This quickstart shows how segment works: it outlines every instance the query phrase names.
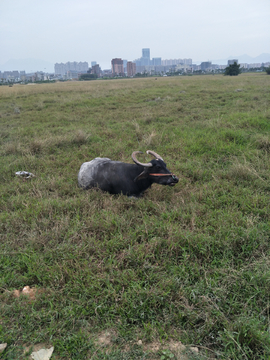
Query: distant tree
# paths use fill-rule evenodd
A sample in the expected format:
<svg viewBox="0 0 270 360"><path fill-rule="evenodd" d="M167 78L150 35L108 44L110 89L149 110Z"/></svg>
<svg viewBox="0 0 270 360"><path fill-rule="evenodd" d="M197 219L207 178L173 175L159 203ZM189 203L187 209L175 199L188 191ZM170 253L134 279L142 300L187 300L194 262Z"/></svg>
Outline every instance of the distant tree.
<svg viewBox="0 0 270 360"><path fill-rule="evenodd" d="M148 75L146 70L142 73L137 73L136 72L135 77L147 77Z"/></svg>
<svg viewBox="0 0 270 360"><path fill-rule="evenodd" d="M234 64L232 64L225 68L225 72L224 75L236 76L240 74L241 72L240 68L240 64L237 64L235 61Z"/></svg>
<svg viewBox="0 0 270 360"><path fill-rule="evenodd" d="M81 74L80 76L80 80L93 80L97 79L97 74L91 74L87 73L85 74Z"/></svg>
<svg viewBox="0 0 270 360"><path fill-rule="evenodd" d="M267 74L270 75L270 65L269 67L265 69Z"/></svg>

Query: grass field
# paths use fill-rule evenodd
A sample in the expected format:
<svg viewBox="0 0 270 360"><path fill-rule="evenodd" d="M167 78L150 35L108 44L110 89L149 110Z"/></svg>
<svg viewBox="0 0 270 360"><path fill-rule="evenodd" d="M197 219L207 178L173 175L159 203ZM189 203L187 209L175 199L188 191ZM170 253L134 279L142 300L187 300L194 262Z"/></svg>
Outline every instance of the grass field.
<svg viewBox="0 0 270 360"><path fill-rule="evenodd" d="M243 74L237 77L211 76L195 76L64 83L0 87L0 192L0 343L9 343L1 359L28 359L33 345L42 344L55 347L52 359L270 359L270 161L270 77L263 74ZM136 150L144 151L148 149L155 151L163 157L169 169L179 177L179 183L174 188L154 185L139 199L111 195L97 190L84 191L77 187L77 174L82 163L99 156L132 163L131 153ZM34 300L25 296L15 297L14 290L22 290L25 285L37 289ZM15 171L31 171L37 177L27 180L15 176ZM179 349L180 342L186 346L186 358ZM198 355L190 350L191 346L199 348ZM152 158L141 156L141 162Z"/></svg>

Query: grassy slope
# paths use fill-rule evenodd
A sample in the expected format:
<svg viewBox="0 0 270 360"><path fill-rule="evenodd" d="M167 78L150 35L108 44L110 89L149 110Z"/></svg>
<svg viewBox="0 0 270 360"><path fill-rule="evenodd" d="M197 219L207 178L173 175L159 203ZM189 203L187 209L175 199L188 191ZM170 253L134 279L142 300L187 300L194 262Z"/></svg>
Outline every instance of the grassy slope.
<svg viewBox="0 0 270 360"><path fill-rule="evenodd" d="M270 356L270 323L269 316L270 272L269 244L270 222L269 200L270 180L269 174L270 131L270 78L262 74L247 74L233 78L220 76L182 77L63 83L6 87L0 87L0 132L1 136L0 179L0 291L0 342L9 342L3 359L19 359L22 345L45 342L55 345L55 353L62 359L103 359L148 358L155 357L134 344L140 339L145 343L157 340L166 342L170 339L201 346L203 352L207 348L218 357L236 359L264 359ZM77 187L77 173L82 163L100 155L131 163L131 151L151 149L163 156L170 170L180 177L180 183L173 188L154 186L139 200L93 191L84 192ZM34 302L14 298L11 290L22 289L25 285L45 289ZM114 334L108 353L94 342L98 334L108 329ZM14 176L18 170L27 170L38 176L25 182Z"/></svg>

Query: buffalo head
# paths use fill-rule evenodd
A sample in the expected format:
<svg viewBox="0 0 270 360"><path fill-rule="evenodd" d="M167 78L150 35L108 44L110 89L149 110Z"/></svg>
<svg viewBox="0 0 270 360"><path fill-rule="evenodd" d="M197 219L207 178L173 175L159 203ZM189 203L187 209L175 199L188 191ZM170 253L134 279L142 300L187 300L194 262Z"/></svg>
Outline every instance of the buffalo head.
<svg viewBox="0 0 270 360"><path fill-rule="evenodd" d="M142 154L142 151L136 151L132 153L132 159L136 164L144 167L144 170L133 180L136 182L140 180L148 178L152 180L152 182L164 185L174 186L179 180L176 175L175 175L168 170L164 161L162 157L153 151L147 149L147 154L153 155L154 159L147 163L143 163L137 160L137 154Z"/></svg>

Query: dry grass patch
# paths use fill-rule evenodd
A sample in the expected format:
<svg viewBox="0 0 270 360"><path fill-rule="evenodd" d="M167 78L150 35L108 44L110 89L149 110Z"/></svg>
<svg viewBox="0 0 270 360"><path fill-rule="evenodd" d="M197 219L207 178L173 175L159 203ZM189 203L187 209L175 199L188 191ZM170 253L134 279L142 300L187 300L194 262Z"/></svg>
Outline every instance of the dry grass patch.
<svg viewBox="0 0 270 360"><path fill-rule="evenodd" d="M5 144L4 143L3 150L4 154L7 155L15 155L20 153L21 152L20 148L20 144L16 142L9 142Z"/></svg>
<svg viewBox="0 0 270 360"><path fill-rule="evenodd" d="M143 135L142 143L147 146L151 146L150 145L154 146L157 142L158 138L156 138L157 134L154 129L150 134L147 134Z"/></svg>
<svg viewBox="0 0 270 360"><path fill-rule="evenodd" d="M270 152L270 136L268 135L257 135L255 141L255 143L258 149L264 150L268 152Z"/></svg>
<svg viewBox="0 0 270 360"><path fill-rule="evenodd" d="M77 130L74 135L73 138L73 142L80 145L83 144L87 143L88 140L90 136L90 134L86 134L83 130Z"/></svg>
<svg viewBox="0 0 270 360"><path fill-rule="evenodd" d="M228 178L232 179L236 179L251 180L256 178L256 174L258 176L255 171L256 170L252 169L250 165L246 164L242 164L238 162L235 162L230 168L227 173Z"/></svg>
<svg viewBox="0 0 270 360"><path fill-rule="evenodd" d="M37 139L35 139L29 143L29 152L32 154L39 154L42 150L43 149L45 144L43 140Z"/></svg>
<svg viewBox="0 0 270 360"><path fill-rule="evenodd" d="M54 149L59 148L67 147L72 144L81 145L85 144L89 141L90 135L86 133L82 130L78 130L73 133L69 134L54 136L48 136L48 135L43 138L36 138L28 142L21 142L23 141L15 142L15 141L4 144L2 149L5 155L25 155L23 156L32 155L37 155L50 153L54 152Z"/></svg>
<svg viewBox="0 0 270 360"><path fill-rule="evenodd" d="M241 159L235 158L227 173L227 177L230 179L253 180L256 179L265 180L263 179L255 168L253 164L249 163L245 158ZM258 167L262 170L264 169L260 167Z"/></svg>

